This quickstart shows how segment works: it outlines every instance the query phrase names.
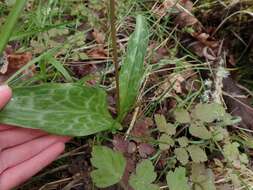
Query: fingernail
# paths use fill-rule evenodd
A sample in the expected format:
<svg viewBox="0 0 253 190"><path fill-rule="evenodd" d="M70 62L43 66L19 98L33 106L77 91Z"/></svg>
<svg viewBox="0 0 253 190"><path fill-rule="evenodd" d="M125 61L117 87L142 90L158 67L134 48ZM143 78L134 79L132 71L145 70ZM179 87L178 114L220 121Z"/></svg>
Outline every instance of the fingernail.
<svg viewBox="0 0 253 190"><path fill-rule="evenodd" d="M0 85L0 92L9 91L10 91L10 87L7 85Z"/></svg>
<svg viewBox="0 0 253 190"><path fill-rule="evenodd" d="M12 93L12 92L11 88L7 85L0 85L0 95L2 95L6 97L10 97Z"/></svg>
<svg viewBox="0 0 253 190"><path fill-rule="evenodd" d="M0 109L8 102L11 97L12 92L11 88L7 85L0 85Z"/></svg>

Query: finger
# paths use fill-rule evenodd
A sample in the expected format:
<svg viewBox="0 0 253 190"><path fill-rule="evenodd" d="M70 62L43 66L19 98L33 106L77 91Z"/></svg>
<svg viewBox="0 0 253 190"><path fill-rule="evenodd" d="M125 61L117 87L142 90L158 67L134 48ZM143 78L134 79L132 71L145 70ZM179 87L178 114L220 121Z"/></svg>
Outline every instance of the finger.
<svg viewBox="0 0 253 190"><path fill-rule="evenodd" d="M64 150L64 143L57 143L52 145L38 155L29 160L26 161L21 164L7 170L0 176L0 189L3 190L9 190L19 185L37 173L57 158L59 154L61 154Z"/></svg>
<svg viewBox="0 0 253 190"><path fill-rule="evenodd" d="M6 85L2 85L1 87L0 85L0 109L8 102L11 97L12 92L10 88Z"/></svg>
<svg viewBox="0 0 253 190"><path fill-rule="evenodd" d="M30 129L18 128L14 128L16 129L5 130L0 132L0 150L1 150L18 145L22 144L26 142L42 136L47 134L43 132L38 130Z"/></svg>
<svg viewBox="0 0 253 190"><path fill-rule="evenodd" d="M43 151L53 144L57 143L58 142L66 142L67 138L66 137L52 136L43 136L45 137L38 138L36 139L15 147L4 150L0 155L0 173L1 173L5 170L21 163L37 155L41 152Z"/></svg>

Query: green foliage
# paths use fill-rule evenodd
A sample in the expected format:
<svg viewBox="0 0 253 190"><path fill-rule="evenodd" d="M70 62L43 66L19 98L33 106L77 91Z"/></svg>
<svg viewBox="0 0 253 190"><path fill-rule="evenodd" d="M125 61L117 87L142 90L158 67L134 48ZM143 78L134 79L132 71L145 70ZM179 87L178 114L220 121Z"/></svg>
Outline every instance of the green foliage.
<svg viewBox="0 0 253 190"><path fill-rule="evenodd" d="M168 173L166 177L167 183L169 187L170 190L190 190L190 186L188 184L188 180L186 176L186 172L185 168L181 167L177 167L173 173L172 171L168 172Z"/></svg>
<svg viewBox="0 0 253 190"><path fill-rule="evenodd" d="M189 127L189 131L192 136L197 137L203 139L207 139L207 140L211 138L212 134L211 133L206 127L202 125L202 126L197 124L193 124Z"/></svg>
<svg viewBox="0 0 253 190"><path fill-rule="evenodd" d="M174 146L174 141L170 136L166 134L162 134L160 138L159 139L159 146L161 150L167 150Z"/></svg>
<svg viewBox="0 0 253 190"><path fill-rule="evenodd" d="M156 185L151 183L154 182L157 176L157 175L154 171L154 167L151 161L147 160L145 160L138 164L136 169L136 173L131 175L130 178L129 183L134 189L135 190L159 190L159 187Z"/></svg>
<svg viewBox="0 0 253 190"><path fill-rule="evenodd" d="M161 133L165 133L169 135L170 136L174 135L176 132L176 128L173 124L169 123L166 122L166 117L165 119L164 115L156 114L155 117L155 121L158 128Z"/></svg>
<svg viewBox="0 0 253 190"><path fill-rule="evenodd" d="M240 144L236 143L238 142L234 142L232 143L229 142L225 144L223 148L225 158L234 165L237 166L239 164L247 164L249 160L248 159L247 155L245 154L241 154L238 148L239 148Z"/></svg>
<svg viewBox="0 0 253 190"><path fill-rule="evenodd" d="M120 94L120 110L119 119L122 120L125 115L133 106L136 100L141 83L143 78L144 71L144 60L148 44L149 38L148 26L144 17L139 15L136 20L136 27L134 32L129 39L127 51L127 54L123 61L122 67L120 71L119 82L120 88L119 86Z"/></svg>
<svg viewBox="0 0 253 190"><path fill-rule="evenodd" d="M191 145L187 147L187 149L193 161L193 162L198 163L207 161L207 156L204 150L197 145Z"/></svg>
<svg viewBox="0 0 253 190"><path fill-rule="evenodd" d="M68 72L64 67L62 63L60 62L55 58L52 55L48 54L50 55L46 56L47 61L49 61L51 65L52 64L56 69L56 70L60 72L68 82L73 82L72 78Z"/></svg>
<svg viewBox="0 0 253 190"><path fill-rule="evenodd" d="M14 6L7 18L5 23L1 28L0 37L1 35L0 42L0 56L5 47L8 42L9 38L10 38L17 21L26 3L26 0L19 0L17 1L16 1Z"/></svg>
<svg viewBox="0 0 253 190"><path fill-rule="evenodd" d="M186 137L181 137L177 139L178 142L181 147L185 147L188 146L189 142L188 138Z"/></svg>
<svg viewBox="0 0 253 190"><path fill-rule="evenodd" d="M0 122L2 123L24 127L39 129L52 133L64 135L77 136L84 136L107 130L119 126L112 118L107 109L106 96L105 92L101 89L89 87L85 87L77 84L72 84L45 84L36 86L15 88L13 90L13 97L4 110L0 112Z"/></svg>
<svg viewBox="0 0 253 190"><path fill-rule="evenodd" d="M185 148L176 148L174 151L178 161L183 165L186 165L189 161L189 157L188 153Z"/></svg>
<svg viewBox="0 0 253 190"><path fill-rule="evenodd" d="M124 157L121 153L114 151L111 149L107 147L103 146L94 146L93 148L91 162L93 166L97 168L97 169L91 172L91 176L93 181L96 185L97 187L102 188L108 187L117 183L121 180L122 176L123 176L126 165L126 161Z"/></svg>
<svg viewBox="0 0 253 190"><path fill-rule="evenodd" d="M207 122L209 123L215 121L217 119L222 119L226 112L224 108L221 104L213 103L209 104L200 104L196 105L195 109L193 110L192 115L194 118L195 119L203 122Z"/></svg>
<svg viewBox="0 0 253 190"><path fill-rule="evenodd" d="M190 115L187 110L183 109L176 109L174 112L175 118L177 122L182 123L190 123L191 121Z"/></svg>
<svg viewBox="0 0 253 190"><path fill-rule="evenodd" d="M208 169L206 169L204 164L199 164L193 163L192 166L192 174L191 176L193 183L194 190L216 190L216 188L214 182L214 178L212 170Z"/></svg>

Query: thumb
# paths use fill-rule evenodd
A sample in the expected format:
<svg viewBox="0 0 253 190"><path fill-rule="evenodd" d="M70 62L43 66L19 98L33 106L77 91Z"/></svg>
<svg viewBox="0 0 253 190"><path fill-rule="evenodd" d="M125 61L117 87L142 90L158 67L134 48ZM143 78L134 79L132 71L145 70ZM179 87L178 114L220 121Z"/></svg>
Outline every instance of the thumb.
<svg viewBox="0 0 253 190"><path fill-rule="evenodd" d="M9 100L11 98L12 92L9 86L5 85L1 85L0 88L0 109L3 108L3 107Z"/></svg>

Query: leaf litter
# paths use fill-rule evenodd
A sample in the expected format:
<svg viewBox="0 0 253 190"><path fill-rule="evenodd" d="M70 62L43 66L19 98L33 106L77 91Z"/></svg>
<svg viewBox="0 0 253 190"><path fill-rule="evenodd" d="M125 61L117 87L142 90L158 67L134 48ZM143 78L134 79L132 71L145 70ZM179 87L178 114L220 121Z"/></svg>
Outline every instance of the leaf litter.
<svg viewBox="0 0 253 190"><path fill-rule="evenodd" d="M245 130L252 132L252 97L234 81L241 76L232 71L230 75L226 75L227 68L225 63L230 62L234 69L238 64L232 57L238 57L227 43L226 36L219 32L214 36L212 32L217 28L217 18L210 22L212 26L205 22L204 18L211 19L214 15L208 11L217 9L208 5L205 12L201 7L201 2L193 2L189 0L174 1L166 0L160 3L154 2L146 5L155 16L154 20L158 27L153 28L152 39L149 46L145 65L151 58L152 67L143 88L149 93L141 94L141 99L138 103L140 109L129 136L125 138L125 132L130 123L133 113L130 112L124 122L122 131L110 134L103 133L106 137L99 136L89 140L73 140L73 146L78 148L82 143L88 143L88 146L103 150L103 155L94 150L87 152L88 157L82 158L88 160L92 157L93 165L89 162L83 170L98 171L93 175L93 180L98 187L120 182L121 185L115 185L108 189L123 188L122 183L128 188L136 190L145 188L156 189L163 187L174 190L179 189L227 189L246 188L252 184L252 157L252 148L244 148L245 144L250 143L250 135L247 138L240 133ZM81 19L85 20L91 29L91 37L85 32L81 33L70 31L52 31L43 34L46 44L38 37L31 40L31 51L23 51L23 53L11 53L9 57L11 59L1 71L6 79L31 60L33 56L40 54L48 48L57 46L62 43L56 36L62 39L69 37L68 47L64 47L55 57L65 63L76 78L91 77L97 74L101 75L97 81L109 90L113 90L113 75L109 72L111 55L107 40L105 5L94 0L88 2L86 7L76 3L67 3L72 9L70 16L75 19L80 15L90 15ZM132 16L126 16L124 22L128 26L118 26L119 55L124 55L127 40L134 25ZM104 175L97 177L99 168L103 172L114 171L114 178ZM159 27L168 29L167 37L156 35ZM241 122L235 121L228 114L241 117ZM126 11L122 5L118 1L119 13ZM59 176L51 174L58 179L73 175L68 174ZM225 13L227 11L217 2L217 7ZM80 179L76 184L81 183L79 190L84 187L84 182ZM31 189L28 183L20 189ZM109 160L117 157L116 161L112 165ZM108 146L102 148L93 145L102 144ZM234 7L237 3L232 4L226 2L228 6ZM92 182L84 188L87 189L91 188ZM238 138L233 138L236 133L241 134ZM103 161L95 162L97 158L105 159ZM140 11L140 6L131 7ZM214 96L215 92L222 92L218 96ZM77 22L80 30L83 26ZM229 25L224 25L225 29L229 29ZM163 85L159 85L161 81L166 81ZM65 59L66 52L71 52ZM88 174L85 179L91 180ZM34 68L28 69L34 73ZM146 121L153 119L153 123ZM63 81L62 77L56 80ZM151 51L155 51L152 57ZM42 83L39 79L36 83ZM143 180L147 184L141 184ZM62 186L68 185L62 182ZM167 18L173 19L168 22ZM233 23L232 19L228 22ZM7 76L8 72L12 73Z"/></svg>

